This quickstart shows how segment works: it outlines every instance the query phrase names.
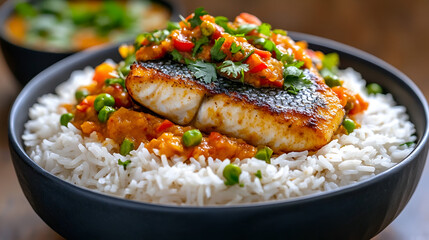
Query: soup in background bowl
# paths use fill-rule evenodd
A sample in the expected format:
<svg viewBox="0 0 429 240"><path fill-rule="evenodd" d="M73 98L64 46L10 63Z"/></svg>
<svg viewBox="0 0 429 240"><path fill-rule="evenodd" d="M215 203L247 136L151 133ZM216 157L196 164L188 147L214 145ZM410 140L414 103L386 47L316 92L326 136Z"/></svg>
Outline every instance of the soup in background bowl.
<svg viewBox="0 0 429 240"><path fill-rule="evenodd" d="M176 9L177 2L173 3L161 1L60 1L45 0L34 2L23 2L9 1L4 3L0 11L0 22L2 26L0 30L0 42L3 54L10 69L19 82L24 85L33 77L41 71L61 59L79 51L92 47L110 43L114 43L133 39L139 32L152 30L165 27L170 17Z"/></svg>

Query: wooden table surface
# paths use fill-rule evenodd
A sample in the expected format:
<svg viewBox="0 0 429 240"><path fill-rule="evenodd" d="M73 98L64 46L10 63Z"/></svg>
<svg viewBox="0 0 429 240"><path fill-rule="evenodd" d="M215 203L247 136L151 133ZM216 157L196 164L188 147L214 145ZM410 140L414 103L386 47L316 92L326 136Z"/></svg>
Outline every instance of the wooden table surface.
<svg viewBox="0 0 429 240"><path fill-rule="evenodd" d="M273 27L308 33L325 37L353 46L373 54L395 66L409 76L420 88L425 95L429 97L429 82L427 78L429 46L429 0L397 1L315 0L298 1L294 0L266 0L262 1L252 0L239 0L235 1L225 0L208 1L182 0L186 9L193 9L203 5L212 15L223 15L231 18L243 11L251 12L260 17L263 21L271 23ZM0 240L19 239L62 239L39 218L29 205L20 188L12 164L8 148L7 135L8 112L12 103L19 92L20 88L7 68L4 59L0 56L0 196ZM373 239L429 239L429 167L426 166L421 180L414 195L402 213L382 232Z"/></svg>

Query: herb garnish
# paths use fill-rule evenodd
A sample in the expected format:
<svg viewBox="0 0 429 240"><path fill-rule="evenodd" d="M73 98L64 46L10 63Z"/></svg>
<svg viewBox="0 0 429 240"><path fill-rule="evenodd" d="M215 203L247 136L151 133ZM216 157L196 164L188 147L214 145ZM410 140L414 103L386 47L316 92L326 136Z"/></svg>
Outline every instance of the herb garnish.
<svg viewBox="0 0 429 240"><path fill-rule="evenodd" d="M217 80L217 75L216 71L215 64L211 63L207 63L200 60L197 61L189 64L188 67L193 73L196 78L200 79L206 83L210 83Z"/></svg>
<svg viewBox="0 0 429 240"><path fill-rule="evenodd" d="M405 146L409 147L413 145L414 144L416 143L412 141L408 141L410 142L406 142L399 145L400 146Z"/></svg>
<svg viewBox="0 0 429 240"><path fill-rule="evenodd" d="M312 82L304 75L303 70L301 70L296 66L290 65L285 68L283 73L284 77L284 89L289 93L295 95L297 95L299 91L303 89L305 87L311 84Z"/></svg>
<svg viewBox="0 0 429 240"><path fill-rule="evenodd" d="M127 167L131 162L131 160L127 160L123 162L119 159L118 160L118 165L124 166L123 167L125 171Z"/></svg>
<svg viewBox="0 0 429 240"><path fill-rule="evenodd" d="M175 49L171 52L170 53L172 56L174 61L179 62L181 62L183 58L183 57L179 52L179 51Z"/></svg>
<svg viewBox="0 0 429 240"><path fill-rule="evenodd" d="M202 21L200 17L208 14L208 12L203 9L205 8L200 7L195 10L194 15L189 21L189 24L190 22L192 28L196 28L194 27L201 25Z"/></svg>
<svg viewBox="0 0 429 240"><path fill-rule="evenodd" d="M256 177L260 179L262 179L262 175L261 170L257 170L257 172L255 174Z"/></svg>
<svg viewBox="0 0 429 240"><path fill-rule="evenodd" d="M223 37L216 40L214 45L211 49L210 51L212 60L216 61L220 61L224 59L227 56L221 49L222 46L225 41L225 37L224 39Z"/></svg>
<svg viewBox="0 0 429 240"><path fill-rule="evenodd" d="M237 45L234 41L231 45L231 46L230 50L232 54L234 54L240 51L244 54L244 50L243 50L241 45Z"/></svg>
<svg viewBox="0 0 429 240"><path fill-rule="evenodd" d="M205 36L199 39L195 42L195 45L193 49L193 53L192 56L195 57L195 56L199 51L202 45L204 45L210 42L207 36Z"/></svg>
<svg viewBox="0 0 429 240"><path fill-rule="evenodd" d="M228 75L232 76L233 78L237 78L239 75L240 73L241 77L243 83L244 77L244 73L245 71L249 71L249 66L248 64L244 64L240 62L234 62L230 60L226 60L220 65L218 69L221 71L219 72L225 73Z"/></svg>
<svg viewBox="0 0 429 240"><path fill-rule="evenodd" d="M167 24L167 30L170 31L181 29L179 23L177 22L173 22L169 21Z"/></svg>
<svg viewBox="0 0 429 240"><path fill-rule="evenodd" d="M258 28L259 33L260 33L268 37L272 36L271 35L271 25L267 23L262 23Z"/></svg>
<svg viewBox="0 0 429 240"><path fill-rule="evenodd" d="M341 82L338 77L337 74L338 73L339 57L337 53L328 53L330 54L326 54L322 60L322 68L320 72L320 73L325 80L325 82L329 87L340 86L341 86Z"/></svg>

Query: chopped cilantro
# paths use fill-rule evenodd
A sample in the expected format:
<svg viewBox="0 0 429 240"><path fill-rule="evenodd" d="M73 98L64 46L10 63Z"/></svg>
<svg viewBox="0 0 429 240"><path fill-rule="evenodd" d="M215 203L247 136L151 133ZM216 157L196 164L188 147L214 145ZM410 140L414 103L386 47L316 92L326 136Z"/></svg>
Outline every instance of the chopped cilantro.
<svg viewBox="0 0 429 240"><path fill-rule="evenodd" d="M231 49L230 50L232 54L234 54L240 51L244 51L242 50L242 46L241 45L237 45L234 41L231 45Z"/></svg>
<svg viewBox="0 0 429 240"><path fill-rule="evenodd" d="M260 33L268 37L272 36L271 35L271 25L267 23L262 23L258 28L259 33Z"/></svg>
<svg viewBox="0 0 429 240"><path fill-rule="evenodd" d="M260 179L262 179L262 175L261 170L257 170L257 173L256 171L255 176L259 178Z"/></svg>
<svg viewBox="0 0 429 240"><path fill-rule="evenodd" d="M124 90L125 88L125 80L121 78L110 78L105 80L105 85L109 86L114 84L118 84L122 86Z"/></svg>
<svg viewBox="0 0 429 240"><path fill-rule="evenodd" d="M206 44L210 42L207 36L205 36L197 40L193 49L193 53L192 56L195 57L195 56L198 52L200 50L201 46Z"/></svg>
<svg viewBox="0 0 429 240"><path fill-rule="evenodd" d="M167 24L167 29L168 31L172 31L175 30L180 29L180 26L178 22L173 22L169 21Z"/></svg>
<svg viewBox="0 0 429 240"><path fill-rule="evenodd" d="M119 159L118 160L118 165L124 166L123 167L125 171L127 167L131 162L131 160L127 160L123 162Z"/></svg>
<svg viewBox="0 0 429 240"><path fill-rule="evenodd" d="M284 89L289 93L294 95L298 94L298 92L306 86L310 85L312 81L308 79L304 74L302 70L295 66L287 66L284 70Z"/></svg>
<svg viewBox="0 0 429 240"><path fill-rule="evenodd" d="M216 61L220 61L224 59L226 56L226 55L221 49L222 46L225 41L225 37L224 39L223 37L216 40L214 45L211 49L210 51L212 60Z"/></svg>
<svg viewBox="0 0 429 240"><path fill-rule="evenodd" d="M253 30L258 29L258 26L253 24L244 24L242 25L241 25L235 30L233 34L236 35L243 35L243 36L247 34L248 33Z"/></svg>
<svg viewBox="0 0 429 240"><path fill-rule="evenodd" d="M409 141L410 142L405 142L405 143L398 145L401 146L405 146L409 147L413 145L414 143L415 145L415 142Z"/></svg>
<svg viewBox="0 0 429 240"><path fill-rule="evenodd" d="M240 75L243 77L245 71L249 71L249 66L248 64L244 64L240 62L234 62L230 60L227 60L223 62L219 67L220 72L225 73L228 75L233 76L231 77L236 78Z"/></svg>
<svg viewBox="0 0 429 240"><path fill-rule="evenodd" d="M253 50L247 54L240 62L244 62L256 51L254 50Z"/></svg>
<svg viewBox="0 0 429 240"><path fill-rule="evenodd" d="M148 40L151 43L155 43L156 45L160 44L160 42L166 39L170 33L171 32L165 29L163 30L156 30L152 32L148 33L144 33L137 36L135 41L135 45L136 49L139 49L140 48L142 43L144 40Z"/></svg>
<svg viewBox="0 0 429 240"><path fill-rule="evenodd" d="M285 30L279 29L275 29L274 28L273 33L278 34L285 36L287 35L287 32Z"/></svg>
<svg viewBox="0 0 429 240"><path fill-rule="evenodd" d="M175 49L171 52L170 53L172 56L174 61L178 62L182 61L183 57L179 52L179 51Z"/></svg>
<svg viewBox="0 0 429 240"><path fill-rule="evenodd" d="M215 18L215 23L223 28L224 28L225 32L232 34L234 34L234 30L229 27L228 25L229 19L223 16L218 16L216 17Z"/></svg>
<svg viewBox="0 0 429 240"><path fill-rule="evenodd" d="M194 76L198 79L200 79L206 83L209 83L217 80L217 75L215 65L212 63L206 63L200 60L199 60L194 63L189 63L188 68L193 72Z"/></svg>
<svg viewBox="0 0 429 240"><path fill-rule="evenodd" d="M190 22L192 28L196 28L194 27L201 25L202 21L200 17L208 14L208 12L203 9L205 8L200 7L195 10L194 15L189 21L189 24Z"/></svg>

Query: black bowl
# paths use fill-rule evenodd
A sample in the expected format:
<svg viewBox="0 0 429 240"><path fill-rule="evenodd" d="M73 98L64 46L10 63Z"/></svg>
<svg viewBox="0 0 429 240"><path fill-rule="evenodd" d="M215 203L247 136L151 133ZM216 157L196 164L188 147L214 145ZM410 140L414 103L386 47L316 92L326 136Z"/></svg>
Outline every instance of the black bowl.
<svg viewBox="0 0 429 240"><path fill-rule="evenodd" d="M10 40L5 32L4 27L5 22L13 12L16 1L9 0L4 3L0 9L0 46L7 64L15 77L22 86L26 84L34 77L43 70L62 59L76 53L76 51L54 52L49 50L45 51L30 48L16 44ZM153 1L163 5L171 11L172 18L175 19L179 14L183 10L180 1L171 1L155 0Z"/></svg>
<svg viewBox="0 0 429 240"><path fill-rule="evenodd" d="M418 142L414 151L400 163L388 170L367 180L331 191L292 199L234 206L198 207L181 207L137 202L109 196L81 188L55 177L34 163L25 152L22 138L24 124L28 119L28 110L40 95L52 92L57 85L68 78L72 71L83 68L88 65L95 66L107 58L119 60L116 48L112 47L94 52L83 52L63 60L41 73L26 86L16 100L11 110L9 122L9 134L10 148L16 173L24 193L36 213L53 229L66 238L111 239L133 239L137 238L154 239L328 239L369 239L385 228L404 208L414 191L419 180L426 160L428 148L428 108L425 98L413 82L403 74L379 59L356 49L326 39L298 33L290 33L295 39L306 40L312 49L339 53L343 67L353 67L362 74L367 81L380 83L387 92L393 93L398 103L407 107L411 120L416 125Z"/></svg>

